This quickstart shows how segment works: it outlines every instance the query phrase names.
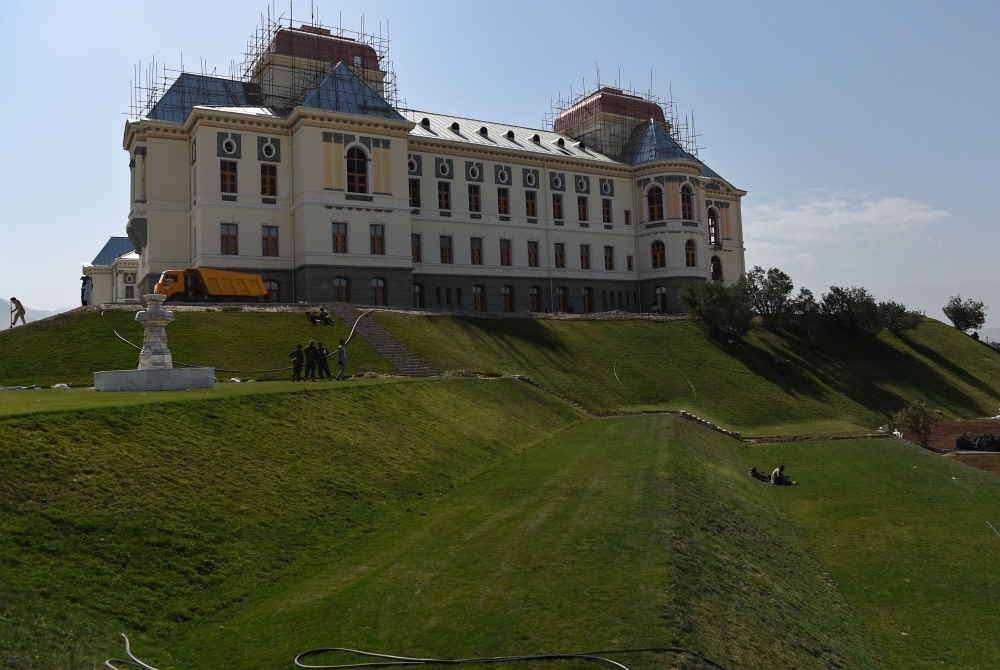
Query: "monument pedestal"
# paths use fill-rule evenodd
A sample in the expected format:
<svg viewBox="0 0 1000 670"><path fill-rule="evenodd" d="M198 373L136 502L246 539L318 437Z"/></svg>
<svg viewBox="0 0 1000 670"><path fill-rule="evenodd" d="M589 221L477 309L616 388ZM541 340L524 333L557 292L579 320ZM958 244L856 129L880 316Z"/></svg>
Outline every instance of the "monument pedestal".
<svg viewBox="0 0 1000 670"><path fill-rule="evenodd" d="M101 371L94 373L94 386L96 391L151 391L214 388L215 368L197 368L161 369Z"/></svg>
<svg viewBox="0 0 1000 670"><path fill-rule="evenodd" d="M164 310L162 305L167 296L156 294L148 294L143 296L148 305L147 310L136 314L136 320L144 324L144 344L139 356L138 369L132 370L102 371L94 373L94 386L96 391L148 391L177 390L214 387L214 368L191 368L173 369L172 357L167 345L165 328L175 318L172 311Z"/></svg>

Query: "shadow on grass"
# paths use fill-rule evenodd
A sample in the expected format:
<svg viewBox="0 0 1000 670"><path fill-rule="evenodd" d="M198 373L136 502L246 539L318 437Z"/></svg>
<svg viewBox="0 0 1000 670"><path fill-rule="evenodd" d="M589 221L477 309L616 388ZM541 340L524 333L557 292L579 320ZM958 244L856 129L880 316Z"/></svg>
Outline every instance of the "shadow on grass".
<svg viewBox="0 0 1000 670"><path fill-rule="evenodd" d="M539 320L533 319L515 319L493 320L468 317L456 317L455 321L466 336L483 350L493 352L497 355L509 354L519 359L518 363L538 367L539 363L527 363L533 357L522 350L528 346L548 364L543 366L569 373L580 360L579 355L554 332Z"/></svg>
<svg viewBox="0 0 1000 670"><path fill-rule="evenodd" d="M963 381L966 384L995 399L1000 399L1000 393L964 368L946 358L938 352L925 345L916 342L903 334L896 337L911 349ZM984 345L991 349L988 345Z"/></svg>

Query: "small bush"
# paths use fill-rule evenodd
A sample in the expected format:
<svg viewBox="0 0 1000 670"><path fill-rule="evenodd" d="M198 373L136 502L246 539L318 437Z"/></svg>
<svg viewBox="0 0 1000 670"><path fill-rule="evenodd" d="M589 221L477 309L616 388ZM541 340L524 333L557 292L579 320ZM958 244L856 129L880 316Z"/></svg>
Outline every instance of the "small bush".
<svg viewBox="0 0 1000 670"><path fill-rule="evenodd" d="M976 301L971 299L963 301L959 294L950 298L942 310L945 315L953 324L956 328L964 332L971 330L980 330L985 323L985 315L988 308L982 301Z"/></svg>
<svg viewBox="0 0 1000 670"><path fill-rule="evenodd" d="M900 303L890 301L878 303L878 311L884 328L894 333L899 333L916 328L922 323L924 316L923 312L907 310L906 306Z"/></svg>
<svg viewBox="0 0 1000 670"><path fill-rule="evenodd" d="M881 331L883 326L878 307L872 295L865 289L861 287L854 287L848 288L831 286L830 292L822 295L819 307L819 311L828 318L831 324L846 331L855 336L875 336Z"/></svg>
<svg viewBox="0 0 1000 670"><path fill-rule="evenodd" d="M720 282L701 282L688 285L679 293L679 297L689 309L691 314L701 319L709 330L715 334L725 331L740 335L746 334L752 324L753 313L747 292L745 279L741 278L735 285L727 286Z"/></svg>
<svg viewBox="0 0 1000 670"><path fill-rule="evenodd" d="M914 401L895 414L892 423L893 428L905 434L916 435L920 440L921 446L927 448L929 436L937 422L936 416L928 410L923 403Z"/></svg>

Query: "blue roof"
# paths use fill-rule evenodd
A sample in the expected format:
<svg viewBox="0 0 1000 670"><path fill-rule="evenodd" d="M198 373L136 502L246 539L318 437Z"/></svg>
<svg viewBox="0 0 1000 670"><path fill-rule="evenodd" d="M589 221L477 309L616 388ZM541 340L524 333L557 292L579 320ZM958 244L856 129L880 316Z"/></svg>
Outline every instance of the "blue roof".
<svg viewBox="0 0 1000 670"><path fill-rule="evenodd" d="M195 105L208 106L224 106L239 107L248 105L246 93L242 82L216 77L183 72L163 95L146 116L148 118L165 122L184 123Z"/></svg>
<svg viewBox="0 0 1000 670"><path fill-rule="evenodd" d="M384 98L366 83L341 61L334 68L305 98L300 106L328 111L405 121L404 117L397 112Z"/></svg>
<svg viewBox="0 0 1000 670"><path fill-rule="evenodd" d="M665 159L684 159L698 162L697 158L683 149L663 126L651 118L638 126L634 129L622 155L622 160L633 165Z"/></svg>
<svg viewBox="0 0 1000 670"><path fill-rule="evenodd" d="M98 266L105 266L110 265L113 260L124 254L137 251L128 237L110 237L108 241L99 253L94 259L91 265Z"/></svg>

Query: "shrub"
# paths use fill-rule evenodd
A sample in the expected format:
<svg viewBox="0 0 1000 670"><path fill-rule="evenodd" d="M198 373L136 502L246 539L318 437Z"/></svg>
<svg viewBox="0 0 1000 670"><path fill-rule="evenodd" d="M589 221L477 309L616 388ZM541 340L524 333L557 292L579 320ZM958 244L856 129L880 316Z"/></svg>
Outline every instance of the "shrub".
<svg viewBox="0 0 1000 670"><path fill-rule="evenodd" d="M895 414L892 423L893 428L905 434L916 435L920 440L921 446L928 447L928 438L937 421L935 415L928 411L925 404L914 401Z"/></svg>
<svg viewBox="0 0 1000 670"><path fill-rule="evenodd" d="M971 330L980 330L985 322L985 314L988 308L982 301L975 301L971 299L963 301L959 294L950 298L942 310L945 315L953 324L956 328L964 332Z"/></svg>
<svg viewBox="0 0 1000 670"><path fill-rule="evenodd" d="M894 333L899 333L916 328L920 325L924 318L924 313L917 311L909 311L903 304L890 301L888 302L880 302L878 305L878 311L884 328Z"/></svg>
<svg viewBox="0 0 1000 670"><path fill-rule="evenodd" d="M831 286L830 292L822 295L819 307L819 311L828 318L832 325L843 329L855 336L870 336L877 335L882 329L882 323L877 305L872 295L865 289L861 287L854 287L848 288Z"/></svg>
<svg viewBox="0 0 1000 670"><path fill-rule="evenodd" d="M751 326L753 314L747 292L745 279L741 277L734 285L727 286L720 282L702 282L690 284L679 292L679 297L689 309L691 314L701 319L712 334L727 331L740 335L745 334Z"/></svg>
<svg viewBox="0 0 1000 670"><path fill-rule="evenodd" d="M787 322L792 312L793 301L792 297L793 283L789 275L777 268L771 268L765 272L761 266L755 266L746 276L746 288L748 297L753 310L761 319L763 325L770 328L783 325Z"/></svg>

